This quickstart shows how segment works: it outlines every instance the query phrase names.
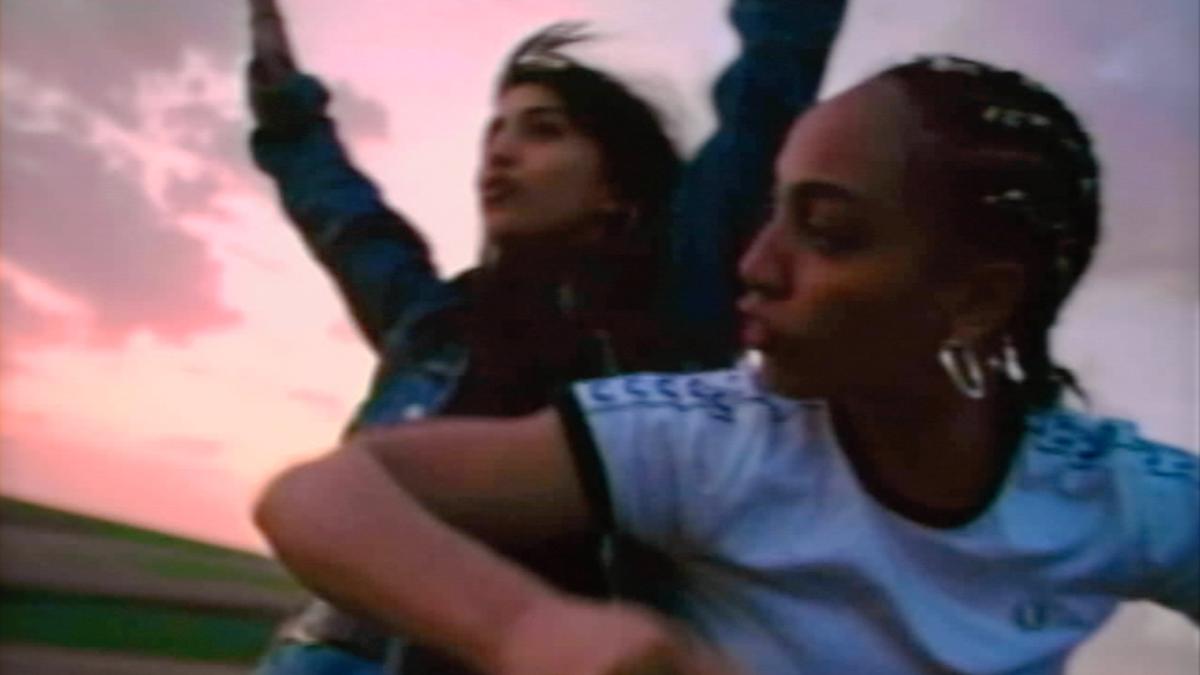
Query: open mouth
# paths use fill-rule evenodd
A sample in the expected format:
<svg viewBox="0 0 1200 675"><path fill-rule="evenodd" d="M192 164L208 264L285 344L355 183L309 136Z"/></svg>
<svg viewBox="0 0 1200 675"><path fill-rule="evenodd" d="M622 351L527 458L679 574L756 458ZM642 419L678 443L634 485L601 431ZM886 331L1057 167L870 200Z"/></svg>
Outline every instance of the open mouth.
<svg viewBox="0 0 1200 675"><path fill-rule="evenodd" d="M757 313L762 301L752 295L747 295L738 300L738 305L740 324L740 336L743 347L749 350L762 351L768 351L774 341L774 335L768 323Z"/></svg>
<svg viewBox="0 0 1200 675"><path fill-rule="evenodd" d="M508 201L517 191L517 185L513 180L503 177L490 177L481 182L481 200L484 206L488 207L500 205Z"/></svg>
<svg viewBox="0 0 1200 675"><path fill-rule="evenodd" d="M770 331L761 321L749 316L744 316L741 328L741 341L744 347L751 350L760 351L764 351L769 350L772 339Z"/></svg>

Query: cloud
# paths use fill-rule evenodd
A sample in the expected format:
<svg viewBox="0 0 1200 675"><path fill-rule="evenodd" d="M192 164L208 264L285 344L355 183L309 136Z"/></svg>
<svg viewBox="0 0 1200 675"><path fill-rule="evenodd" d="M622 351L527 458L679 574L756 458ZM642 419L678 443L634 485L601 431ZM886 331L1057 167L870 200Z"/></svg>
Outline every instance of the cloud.
<svg viewBox="0 0 1200 675"><path fill-rule="evenodd" d="M139 78L150 72L174 72L182 66L189 51L203 53L220 70L235 70L244 58L245 12L241 2L164 2L160 0L122 0L118 2L82 2L66 0L4 0L0 36L0 58L46 84L72 92L88 104L102 110L129 128L137 125L139 116L133 97Z"/></svg>
<svg viewBox="0 0 1200 675"><path fill-rule="evenodd" d="M9 335L19 335L39 338L51 332L53 323L47 315L39 311L19 295L11 283L5 281L0 283L0 313L4 318L5 333ZM0 363L8 365L8 359L2 359ZM9 354L8 350L4 350L5 356Z"/></svg>
<svg viewBox="0 0 1200 675"><path fill-rule="evenodd" d="M265 176L253 165L249 150L249 136L253 121L249 108L242 106L232 111L208 98L204 92L189 93L186 100L166 107L154 116L153 122L162 128L166 142L199 158L211 162L230 172L234 179L259 191L266 188ZM330 111L343 135L355 141L382 141L388 137L389 121L386 109L378 100L360 94L348 84L341 82L331 85L332 100ZM171 197L182 198L171 205L190 211L205 211L213 208L210 199L219 190L219 181L210 176L195 178L177 178Z"/></svg>
<svg viewBox="0 0 1200 675"><path fill-rule="evenodd" d="M287 391L287 398L302 403L325 415L333 417L342 421L347 415L345 404L342 398L326 391L313 389L298 388Z"/></svg>
<svg viewBox="0 0 1200 675"><path fill-rule="evenodd" d="M225 212L217 206L216 200L221 190L221 183L219 177L209 170L192 177L186 177L174 172L169 175L165 187L164 200L170 211L182 214L205 214L217 216L228 216Z"/></svg>
<svg viewBox="0 0 1200 675"><path fill-rule="evenodd" d="M4 205L5 226L0 233L0 249L22 268L87 303L94 311L94 338L103 343L114 343L136 329L146 329L165 339L179 341L196 332L229 326L239 318L218 299L218 267L210 256L206 244L176 227L169 215L151 200L141 182L143 167L139 160L61 133L44 133L20 128L10 115L0 121L0 137L5 161L0 200Z"/></svg>
<svg viewBox="0 0 1200 675"><path fill-rule="evenodd" d="M386 109L383 104L376 99L359 94L346 82L336 82L331 87L331 114L338 122L339 127L349 134L365 140L384 140L388 134L388 118Z"/></svg>

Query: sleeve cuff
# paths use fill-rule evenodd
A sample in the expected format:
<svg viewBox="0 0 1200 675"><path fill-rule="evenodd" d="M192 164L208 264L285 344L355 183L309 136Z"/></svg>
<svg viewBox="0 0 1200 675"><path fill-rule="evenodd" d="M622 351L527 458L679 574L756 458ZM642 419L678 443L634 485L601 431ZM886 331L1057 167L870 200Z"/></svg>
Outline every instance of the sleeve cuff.
<svg viewBox="0 0 1200 675"><path fill-rule="evenodd" d="M601 455L582 408L573 391L569 390L558 398L555 406L563 424L569 449L574 460L578 476L586 498L590 506L594 527L601 532L612 532L615 528L610 490Z"/></svg>

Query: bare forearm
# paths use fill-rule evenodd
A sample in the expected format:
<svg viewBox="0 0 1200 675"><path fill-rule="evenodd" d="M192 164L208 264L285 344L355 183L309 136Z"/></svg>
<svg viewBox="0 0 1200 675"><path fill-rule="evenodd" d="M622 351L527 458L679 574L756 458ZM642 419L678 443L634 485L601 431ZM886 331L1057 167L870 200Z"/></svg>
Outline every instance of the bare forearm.
<svg viewBox="0 0 1200 675"><path fill-rule="evenodd" d="M555 592L527 573L436 519L386 476L370 454L345 450L290 470L270 485L258 505L256 519L283 562L303 583L340 606L373 617L390 628L457 655L477 667L491 671L499 657L505 628L518 624L520 617L534 605L561 601Z"/></svg>

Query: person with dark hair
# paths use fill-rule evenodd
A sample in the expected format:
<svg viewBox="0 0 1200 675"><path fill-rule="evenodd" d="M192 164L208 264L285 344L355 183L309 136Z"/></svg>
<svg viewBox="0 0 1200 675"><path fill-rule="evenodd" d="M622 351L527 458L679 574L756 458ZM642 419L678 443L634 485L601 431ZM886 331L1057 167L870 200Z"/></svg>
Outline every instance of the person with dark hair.
<svg viewBox="0 0 1200 675"><path fill-rule="evenodd" d="M259 122L251 141L255 160L277 183L285 210L340 287L361 330L381 359L370 393L352 422L349 434L435 415L521 416L542 408L572 380L649 369L672 370L729 363L731 323L701 315L678 332L672 325L686 302L705 311L734 305L729 288L683 297L672 278L732 276L734 258L724 248L729 232L746 226L769 189L769 163L792 115L813 98L845 0L737 0L732 11L744 41L742 54L719 80L720 129L685 168L651 107L615 79L566 56L564 48L586 37L578 24L557 24L532 36L515 49L497 80L495 115L487 127L478 184L485 242L481 265L448 282L435 273L424 242L407 220L383 204L376 188L351 164L323 110L329 96L317 80L298 71L274 1L250 0L254 57L250 68L251 102ZM286 624L260 669L261 673L379 673L386 649L384 634L320 601ZM609 585L592 535L505 549L557 585L576 592L603 595ZM403 650L406 674L451 672L455 667L421 650ZM401 650L390 649L393 670Z"/></svg>
<svg viewBox="0 0 1200 675"><path fill-rule="evenodd" d="M737 368L706 373L626 375L576 384L555 408L515 420L453 419L376 431L276 478L260 499L256 519L282 560L309 588L398 629L408 630L490 673L731 673L697 642L714 647L750 673L1056 673L1124 600L1149 599L1200 620L1200 471L1195 455L1141 437L1133 423L1073 410L1064 399L1066 385L1077 388L1046 347L1059 310L1087 267L1098 239L1101 182L1089 135L1058 97L1019 73L953 56L933 56L897 66L814 108L796 121L776 162L775 210L740 261L742 340L753 356ZM656 595L658 614L621 602L598 602L552 589L490 551L570 532L619 532L663 552L674 564ZM312 495L339 494L314 510Z"/></svg>

